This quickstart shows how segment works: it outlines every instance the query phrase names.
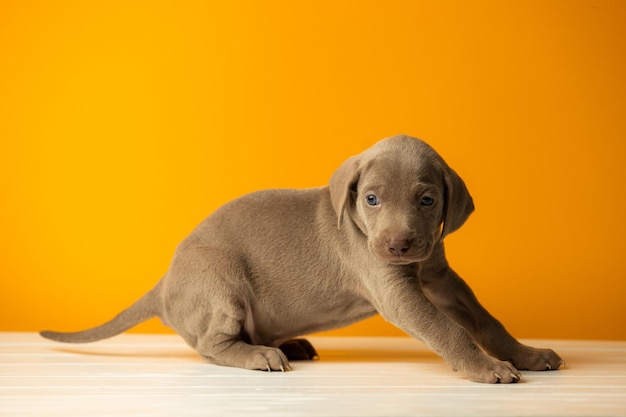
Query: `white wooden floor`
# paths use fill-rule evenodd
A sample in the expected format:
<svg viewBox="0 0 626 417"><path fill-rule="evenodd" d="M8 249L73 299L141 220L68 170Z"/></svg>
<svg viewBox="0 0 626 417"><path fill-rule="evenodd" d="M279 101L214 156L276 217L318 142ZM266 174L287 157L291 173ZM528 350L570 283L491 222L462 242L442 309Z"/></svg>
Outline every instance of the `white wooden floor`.
<svg viewBox="0 0 626 417"><path fill-rule="evenodd" d="M486 385L469 382L450 370L444 362L418 342L408 338L310 338L321 356L320 361L292 363L294 371L285 373L267 373L228 368L205 364L175 335L122 335L109 340L87 345L64 345L44 340L31 333L0 333L0 416L150 416L221 416L466 416L626 416L626 342L530 341L538 345L555 348L567 362L566 370L549 372L524 372L524 382L511 385Z"/></svg>

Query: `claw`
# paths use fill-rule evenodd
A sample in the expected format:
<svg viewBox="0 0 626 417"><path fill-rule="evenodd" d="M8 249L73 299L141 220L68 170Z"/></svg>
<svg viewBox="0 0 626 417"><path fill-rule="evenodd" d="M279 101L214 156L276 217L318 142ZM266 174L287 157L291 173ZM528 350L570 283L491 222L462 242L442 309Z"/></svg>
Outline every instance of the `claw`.
<svg viewBox="0 0 626 417"><path fill-rule="evenodd" d="M510 374L513 379L513 382L517 382L521 380L521 375L517 375L513 373Z"/></svg>
<svg viewBox="0 0 626 417"><path fill-rule="evenodd" d="M551 370L552 368L550 364L546 362L545 366L547 367L544 369L548 370Z"/></svg>
<svg viewBox="0 0 626 417"><path fill-rule="evenodd" d="M559 363L559 368L564 367L562 368L566 367L566 365L565 361L561 360L560 365Z"/></svg>
<svg viewBox="0 0 626 417"><path fill-rule="evenodd" d="M497 379L497 383L500 383L502 379L502 378L498 373L494 372L494 375Z"/></svg>
<svg viewBox="0 0 626 417"><path fill-rule="evenodd" d="M268 363L266 366L266 371L271 373L272 371Z"/></svg>
<svg viewBox="0 0 626 417"><path fill-rule="evenodd" d="M283 372L284 374L285 370L285 369L283 365L281 365L280 368L281 372Z"/></svg>

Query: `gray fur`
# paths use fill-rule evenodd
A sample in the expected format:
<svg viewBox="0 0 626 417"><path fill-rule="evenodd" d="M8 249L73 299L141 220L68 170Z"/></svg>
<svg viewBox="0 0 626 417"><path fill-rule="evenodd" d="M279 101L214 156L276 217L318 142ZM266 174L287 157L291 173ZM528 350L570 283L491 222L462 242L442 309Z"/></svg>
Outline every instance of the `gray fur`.
<svg viewBox="0 0 626 417"><path fill-rule="evenodd" d="M543 370L560 368L564 361L550 349L536 349L520 344L478 302L469 287L449 267L444 254L443 237L461 227L475 207L463 181L429 145L415 138L399 135L381 141L362 153L348 159L332 176L329 186L313 189L260 191L239 198L221 207L196 228L179 246L166 275L155 288L111 321L93 329L73 333L41 332L44 337L63 342L89 342L113 336L155 315L173 329L206 360L215 364L262 370L289 370L288 358L280 348L296 336L345 326L378 313L408 334L424 341L456 370L461 370L471 381L514 383L522 377L517 369ZM316 356L312 347L302 340L295 344L305 357ZM372 206L367 203L367 195L376 195L379 204Z"/></svg>

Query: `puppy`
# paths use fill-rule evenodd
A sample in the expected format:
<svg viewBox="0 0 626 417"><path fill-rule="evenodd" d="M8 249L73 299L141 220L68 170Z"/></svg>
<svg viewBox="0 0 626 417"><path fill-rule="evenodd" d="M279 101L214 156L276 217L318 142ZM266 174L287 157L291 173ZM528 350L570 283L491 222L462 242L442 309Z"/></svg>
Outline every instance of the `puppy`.
<svg viewBox="0 0 626 417"><path fill-rule="evenodd" d="M201 356L213 364L270 371L289 370L289 359L309 359L318 355L306 340L293 338L304 334L342 327L378 313L411 336L420 339L471 380L489 383L516 383L521 377L518 369L542 370L557 369L564 363L554 351L523 346L479 304L470 288L449 266L444 253L444 237L461 227L475 207L463 181L427 143L417 139L401 135L385 139L343 163L332 176L328 186L311 189L258 191L225 204L204 221L179 246L165 276L152 290L109 322L97 327L75 333L41 332L44 337L62 342L81 343L112 337L156 315L176 332Z"/></svg>

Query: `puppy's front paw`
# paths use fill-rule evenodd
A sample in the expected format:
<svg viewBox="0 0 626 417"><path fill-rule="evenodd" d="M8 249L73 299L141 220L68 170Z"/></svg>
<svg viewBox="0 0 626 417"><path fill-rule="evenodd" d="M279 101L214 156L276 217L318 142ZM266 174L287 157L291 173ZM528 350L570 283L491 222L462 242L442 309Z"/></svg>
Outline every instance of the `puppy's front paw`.
<svg viewBox="0 0 626 417"><path fill-rule="evenodd" d="M246 360L245 368L249 369L266 371L270 372L275 371L279 371L283 372L291 370L287 357L279 349L262 346L258 346L255 350Z"/></svg>
<svg viewBox="0 0 626 417"><path fill-rule="evenodd" d="M556 370L566 365L562 358L551 349L539 349L523 345L520 345L514 354L513 354L511 359L514 365L519 369L537 371Z"/></svg>
<svg viewBox="0 0 626 417"><path fill-rule="evenodd" d="M466 369L465 372L467 377L474 382L489 383L516 383L521 380L521 374L511 363L498 360L494 358L488 357L481 365L473 364Z"/></svg>

